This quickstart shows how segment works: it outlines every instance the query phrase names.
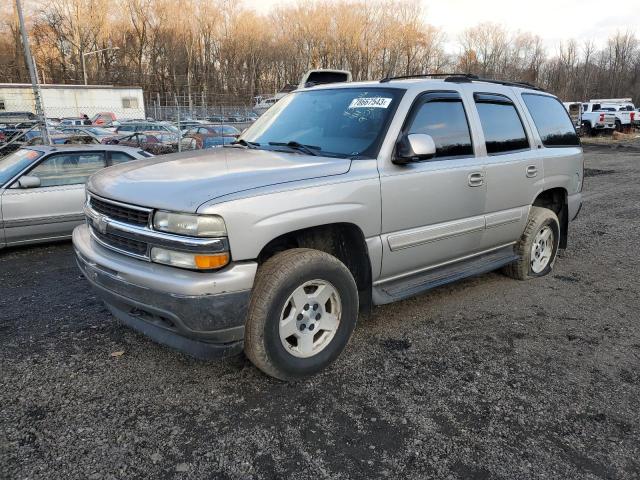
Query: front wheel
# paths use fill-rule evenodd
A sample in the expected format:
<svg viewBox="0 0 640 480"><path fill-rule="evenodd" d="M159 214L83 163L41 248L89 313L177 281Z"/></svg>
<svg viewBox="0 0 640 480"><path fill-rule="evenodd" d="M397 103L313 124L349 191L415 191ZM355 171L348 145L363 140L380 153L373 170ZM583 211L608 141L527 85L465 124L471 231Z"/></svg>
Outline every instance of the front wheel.
<svg viewBox="0 0 640 480"><path fill-rule="evenodd" d="M267 374L282 380L295 380L309 376L324 369L336 359L345 347L355 327L358 314L358 293L355 281L347 267L335 257L321 251L309 249L292 249L274 255L259 268L254 285L246 323L245 340L245 352L254 365Z"/></svg>
<svg viewBox="0 0 640 480"><path fill-rule="evenodd" d="M515 248L515 252L519 256L518 260L508 265L503 269L504 273L513 278L521 280L544 276L552 270L559 246L560 236L560 227L557 215L551 210L545 208L533 206L530 211L526 227L520 239Z"/></svg>

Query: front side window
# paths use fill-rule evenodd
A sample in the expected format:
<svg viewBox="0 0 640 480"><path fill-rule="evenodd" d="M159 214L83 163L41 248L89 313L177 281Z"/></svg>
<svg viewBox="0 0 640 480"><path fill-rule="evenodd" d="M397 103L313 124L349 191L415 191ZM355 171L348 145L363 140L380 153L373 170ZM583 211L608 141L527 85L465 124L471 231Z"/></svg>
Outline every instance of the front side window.
<svg viewBox="0 0 640 480"><path fill-rule="evenodd" d="M259 148L268 148L269 144L294 142L315 147L321 155L345 157L358 156L373 158L377 156L380 145L392 117L405 90L389 88L333 88L331 89L309 90L292 93L283 98L265 113L242 134L241 138L248 142L257 143Z"/></svg>
<svg viewBox="0 0 640 480"><path fill-rule="evenodd" d="M570 119L561 103L554 97L536 94L523 94L522 97L532 117L540 136L544 146L549 147L579 146L580 142Z"/></svg>
<svg viewBox="0 0 640 480"><path fill-rule="evenodd" d="M42 153L36 150L26 149L20 149L0 159L0 188L26 168L42 155Z"/></svg>
<svg viewBox="0 0 640 480"><path fill-rule="evenodd" d="M53 155L42 162L32 170L30 171L29 175L39 177L41 182L41 187L46 187L68 185L81 184L85 183L89 176L106 166L103 152L92 152L90 153L74 153Z"/></svg>
<svg viewBox="0 0 640 480"><path fill-rule="evenodd" d="M485 138L487 153L491 155L507 153L526 149L530 147L522 122L515 106L508 97L496 94L475 94L476 104Z"/></svg>
<svg viewBox="0 0 640 480"><path fill-rule="evenodd" d="M474 154L469 127L463 104L459 97L450 99L436 99L432 101L428 101L420 106L415 115L408 130L409 134L418 133L431 135L436 146L436 153L435 158L469 156Z"/></svg>

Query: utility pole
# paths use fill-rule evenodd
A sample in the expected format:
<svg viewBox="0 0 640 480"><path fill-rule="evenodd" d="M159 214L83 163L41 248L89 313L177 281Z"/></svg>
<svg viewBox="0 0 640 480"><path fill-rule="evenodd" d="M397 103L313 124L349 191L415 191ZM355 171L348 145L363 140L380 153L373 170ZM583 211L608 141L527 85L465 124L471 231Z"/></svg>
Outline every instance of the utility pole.
<svg viewBox="0 0 640 480"><path fill-rule="evenodd" d="M18 15L25 57L31 80L34 97L34 99L36 114L39 120L43 144L49 144L49 137L46 122L46 118L43 106L41 102L41 96L39 84L31 52L23 14L21 2L20 0L16 0L16 7Z"/></svg>

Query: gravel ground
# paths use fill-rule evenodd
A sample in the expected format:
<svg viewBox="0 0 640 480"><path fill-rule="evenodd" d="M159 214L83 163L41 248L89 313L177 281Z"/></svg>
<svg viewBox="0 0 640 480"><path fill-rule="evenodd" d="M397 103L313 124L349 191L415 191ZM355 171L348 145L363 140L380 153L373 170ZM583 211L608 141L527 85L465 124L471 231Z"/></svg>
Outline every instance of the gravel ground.
<svg viewBox="0 0 640 480"><path fill-rule="evenodd" d="M347 351L329 371L298 385L280 383L262 375L243 357L217 363L203 363L161 347L117 323L92 293L74 265L70 243L8 250L0 253L0 478L219 478L224 479L423 478L640 478L640 291L637 277L640 270L640 153L596 149L587 154L586 203L571 232L569 249L562 253L551 276L521 283L494 273L470 279L400 303L377 308L370 318L362 318Z"/></svg>

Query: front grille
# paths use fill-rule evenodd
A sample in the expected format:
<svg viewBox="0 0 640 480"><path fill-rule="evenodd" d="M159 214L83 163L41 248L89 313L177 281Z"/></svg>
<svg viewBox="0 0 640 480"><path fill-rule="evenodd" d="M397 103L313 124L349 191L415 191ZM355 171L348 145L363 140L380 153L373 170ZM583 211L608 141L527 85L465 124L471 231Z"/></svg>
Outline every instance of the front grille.
<svg viewBox="0 0 640 480"><path fill-rule="evenodd" d="M103 234L92 228L92 232L99 240L107 245L120 250L140 256L146 256L148 247L147 243L123 237L109 233Z"/></svg>
<svg viewBox="0 0 640 480"><path fill-rule="evenodd" d="M149 212L134 209L104 201L92 196L90 197L90 205L93 210L111 219L134 225L143 226L147 226L149 219Z"/></svg>

